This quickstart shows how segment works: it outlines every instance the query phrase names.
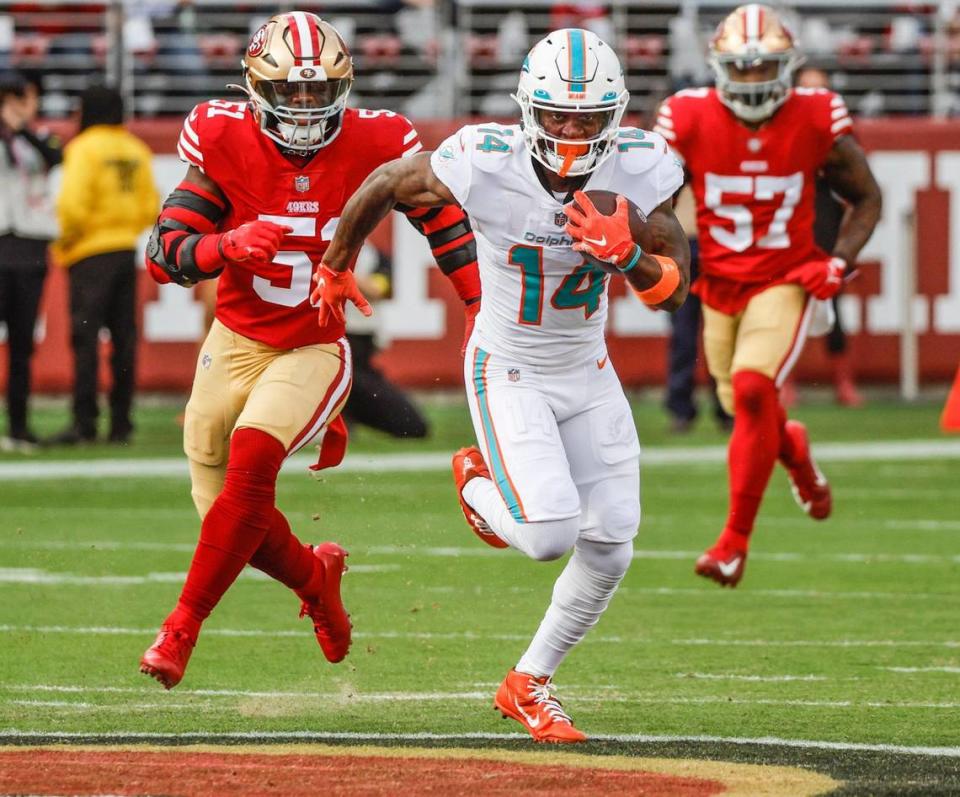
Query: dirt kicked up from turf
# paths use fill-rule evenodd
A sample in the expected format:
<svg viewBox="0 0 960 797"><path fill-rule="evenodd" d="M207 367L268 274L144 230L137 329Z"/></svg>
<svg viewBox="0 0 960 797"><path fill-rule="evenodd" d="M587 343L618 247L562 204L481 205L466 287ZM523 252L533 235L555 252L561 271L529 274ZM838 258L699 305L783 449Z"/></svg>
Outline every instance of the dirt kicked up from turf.
<svg viewBox="0 0 960 797"><path fill-rule="evenodd" d="M58 746L0 750L0 794L157 795L204 797L227 794L248 797L255 795L358 795L435 794L514 795L520 792L565 795L611 794L692 797L715 795L769 797L824 794L841 784L825 776L798 768L691 760L560 754L547 750L529 753L493 750L394 748L311 745L258 746L225 749L209 746L166 748L148 747Z"/></svg>

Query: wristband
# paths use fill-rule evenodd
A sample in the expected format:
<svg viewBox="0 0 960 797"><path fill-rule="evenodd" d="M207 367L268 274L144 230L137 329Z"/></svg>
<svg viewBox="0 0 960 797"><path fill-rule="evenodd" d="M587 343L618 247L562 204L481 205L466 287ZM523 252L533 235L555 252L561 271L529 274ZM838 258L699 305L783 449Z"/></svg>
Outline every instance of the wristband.
<svg viewBox="0 0 960 797"><path fill-rule="evenodd" d="M635 267L644 253L639 245L634 244L633 249L633 253L628 262L622 266L618 265L617 267L621 273L626 273Z"/></svg>
<svg viewBox="0 0 960 797"><path fill-rule="evenodd" d="M645 304L652 307L659 305L670 297L676 290L680 283L680 271L675 261L668 257L657 255L649 255L661 265L661 276L657 283L645 290L639 291L633 288L635 295Z"/></svg>

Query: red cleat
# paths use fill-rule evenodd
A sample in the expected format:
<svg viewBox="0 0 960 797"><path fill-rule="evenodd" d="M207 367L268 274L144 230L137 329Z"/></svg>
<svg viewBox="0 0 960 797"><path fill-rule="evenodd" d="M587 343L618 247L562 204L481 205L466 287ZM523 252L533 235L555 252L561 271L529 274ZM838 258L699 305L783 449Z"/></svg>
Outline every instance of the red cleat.
<svg viewBox="0 0 960 797"><path fill-rule="evenodd" d="M453 474L462 511L467 522L476 535L487 544L496 548L504 548L508 547L507 543L498 537L482 517L463 499L462 492L465 486L472 478L479 477L490 479L489 471L478 448L474 447L468 447L459 449L454 455L452 462Z"/></svg>
<svg viewBox="0 0 960 797"><path fill-rule="evenodd" d="M164 623L154 643L143 655L140 662L140 672L152 677L162 684L168 690L177 685L182 679L195 644L195 639L186 631Z"/></svg>
<svg viewBox="0 0 960 797"><path fill-rule="evenodd" d="M345 658L350 648L352 625L342 602L340 592L341 578L347 568L344 560L348 553L336 543L326 542L311 548L316 561L312 579L306 586L295 591L302 601L300 617L309 616L313 622L316 638L327 660L332 663L340 662Z"/></svg>
<svg viewBox="0 0 960 797"><path fill-rule="evenodd" d="M715 545L698 558L694 568L696 574L713 580L722 586L736 587L743 575L748 552L730 549L719 545Z"/></svg>
<svg viewBox="0 0 960 797"><path fill-rule="evenodd" d="M806 427L798 421L790 420L785 423L784 433L791 439L791 448L798 453L794 462L782 461L788 472L795 500L804 512L814 519L821 520L826 519L832 512L832 499L829 483L812 458Z"/></svg>
<svg viewBox="0 0 960 797"><path fill-rule="evenodd" d="M572 720L564 711L554 692L554 685L549 677L537 677L511 669L497 691L494 700L494 708L500 711L504 718L511 718L523 725L537 742L572 743L586 741L586 735L573 726Z"/></svg>

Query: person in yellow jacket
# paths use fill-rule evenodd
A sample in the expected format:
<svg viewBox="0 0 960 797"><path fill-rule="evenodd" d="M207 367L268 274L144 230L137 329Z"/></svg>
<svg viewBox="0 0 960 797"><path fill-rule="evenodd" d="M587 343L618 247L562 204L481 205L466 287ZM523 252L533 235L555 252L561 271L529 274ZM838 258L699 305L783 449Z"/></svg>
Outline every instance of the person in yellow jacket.
<svg viewBox="0 0 960 797"><path fill-rule="evenodd" d="M131 415L135 373L136 323L136 278L135 245L140 234L154 223L160 207L151 166L152 154L146 144L123 127L123 103L118 91L99 87L86 90L81 96L80 132L65 148L61 191L56 204L61 234L51 250L56 263L69 269L71 328L71 340L74 356L73 421L69 427L48 441L57 445L96 441L98 349L99 330L106 326L112 340L110 411L110 442L127 443L133 430Z"/></svg>

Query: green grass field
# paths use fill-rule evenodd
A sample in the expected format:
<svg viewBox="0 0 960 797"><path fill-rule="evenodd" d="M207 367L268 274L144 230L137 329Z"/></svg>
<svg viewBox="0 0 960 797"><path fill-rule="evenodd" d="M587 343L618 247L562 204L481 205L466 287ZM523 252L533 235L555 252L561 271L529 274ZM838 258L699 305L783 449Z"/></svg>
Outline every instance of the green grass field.
<svg viewBox="0 0 960 797"><path fill-rule="evenodd" d="M8 740L32 734L248 733L503 734L520 731L490 709L492 693L537 627L563 562L541 564L479 544L462 521L447 469L394 470L387 454L449 452L472 439L466 408L456 400L429 404L435 434L425 442L397 443L368 432L355 435L353 459L381 463L383 472L331 472L318 483L296 468L281 476L277 500L304 541L338 540L352 552L343 593L355 625L355 644L346 663L326 664L292 594L248 569L208 621L182 685L168 693L136 671L139 657L176 599L199 528L185 475L138 476L138 459L180 457L174 404L142 407L136 443L0 456L0 728ZM724 590L693 575L693 560L718 534L727 506L721 435L705 419L689 437L669 438L661 409L648 399L635 404L648 464L643 468L643 520L633 565L606 615L556 675L565 706L588 735L798 740L953 749L940 757L908 755L911 764L848 777L872 794L892 783L960 790L960 478L960 450L936 431L938 406L876 402L858 411L813 404L795 412L831 454L822 465L834 486L835 516L821 525L806 519L792 500L783 471L775 473L763 506L745 579L737 590ZM81 476L49 478L42 467L81 458L91 469ZM51 432L65 420L61 408L41 409L37 426ZM97 459L129 459L120 475L97 476ZM940 445L883 452L877 444L922 439ZM698 754L724 757L701 743ZM16 478L28 464L31 478Z"/></svg>

